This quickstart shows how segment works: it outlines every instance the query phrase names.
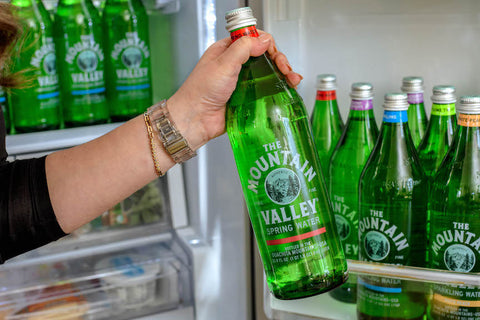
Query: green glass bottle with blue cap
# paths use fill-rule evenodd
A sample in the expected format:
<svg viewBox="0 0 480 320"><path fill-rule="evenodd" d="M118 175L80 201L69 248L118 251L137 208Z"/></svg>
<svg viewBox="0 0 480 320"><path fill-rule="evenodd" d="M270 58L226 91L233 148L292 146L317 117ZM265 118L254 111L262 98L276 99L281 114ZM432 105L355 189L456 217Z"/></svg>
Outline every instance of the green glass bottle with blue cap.
<svg viewBox="0 0 480 320"><path fill-rule="evenodd" d="M363 169L377 140L378 134L378 129L375 119L373 108L373 86L369 83L360 82L352 84L350 109L344 131L331 157L327 181L329 182L328 188L333 207L338 231L344 250L345 255L347 259L358 260L358 182ZM352 303L356 302L356 275L350 275L349 280L344 285L331 291L331 295L338 300Z"/></svg>
<svg viewBox="0 0 480 320"><path fill-rule="evenodd" d="M226 117L226 128L232 147L250 218L264 266L268 286L275 297L281 299L297 299L325 292L342 284L347 278L347 267L321 170L312 136L306 109L296 90L288 85L284 76L277 68L267 53L257 57L252 57L242 66L236 88L227 104ZM258 37L255 19L250 8L241 8L226 13L227 27L233 41L245 36Z"/></svg>
<svg viewBox="0 0 480 320"><path fill-rule="evenodd" d="M466 273L480 273L480 101L480 96L465 96L460 98L460 102L457 107L457 127L452 144L439 169L433 181L428 209L430 218L429 233L430 242L427 258L427 267L437 269ZM480 315L480 286L452 285L433 284L431 297L428 308L428 320L463 320L478 319Z"/></svg>
<svg viewBox="0 0 480 320"><path fill-rule="evenodd" d="M12 128L17 133L38 131L60 128L61 118L58 78L56 64L56 57L52 25L49 14L40 0L11 0L15 8L14 12L24 27L18 49L20 53L14 57L13 72L22 72L25 77L32 81L20 89L11 89L10 94Z"/></svg>
<svg viewBox="0 0 480 320"><path fill-rule="evenodd" d="M433 88L431 116L427 128L425 135L417 149L420 160L423 168L428 177L433 177L440 166L444 157L452 143L456 126L455 103L456 102L455 87L448 85L438 85Z"/></svg>
<svg viewBox="0 0 480 320"><path fill-rule="evenodd" d="M103 13L103 23L105 48L105 66L107 89L107 98L109 106L110 116L113 121L121 121L129 119L144 112L152 103L151 72L150 64L149 23L146 10L141 0L107 0Z"/></svg>
<svg viewBox="0 0 480 320"><path fill-rule="evenodd" d="M409 131L407 113L409 105L406 93L392 93L385 95L383 119L378 139L361 175L359 185L359 259L364 261L421 267L425 266L428 181L419 160ZM414 283L394 279L370 276L358 276L357 313L359 319L423 319L425 311L426 298L422 287L418 288Z"/></svg>
<svg viewBox="0 0 480 320"><path fill-rule="evenodd" d="M103 39L101 19L98 11L90 0L59 0L54 20L54 35L57 53L57 64L59 71L63 116L65 126L70 127L103 123L109 121L109 115L105 92Z"/></svg>
<svg viewBox="0 0 480 320"><path fill-rule="evenodd" d="M424 99L423 78L415 76L403 77L401 91L407 94L410 106L407 112L409 120L409 126L412 139L416 148L418 147L426 132L428 124L428 120L424 104Z"/></svg>

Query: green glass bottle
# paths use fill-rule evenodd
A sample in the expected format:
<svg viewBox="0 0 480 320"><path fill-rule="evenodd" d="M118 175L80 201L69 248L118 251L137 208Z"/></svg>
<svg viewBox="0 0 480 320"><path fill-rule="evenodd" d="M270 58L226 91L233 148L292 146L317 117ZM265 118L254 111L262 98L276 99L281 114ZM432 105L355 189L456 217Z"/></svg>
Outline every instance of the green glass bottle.
<svg viewBox="0 0 480 320"><path fill-rule="evenodd" d="M454 133L456 128L455 104L456 100L454 86L448 86L440 85L433 88L431 116L427 128L425 135L417 149L422 166L425 172L428 177L433 177L439 167L453 140Z"/></svg>
<svg viewBox="0 0 480 320"><path fill-rule="evenodd" d="M361 82L352 84L350 110L344 131L332 155L329 168L329 188L330 198L332 202L337 227L346 258L349 259L358 260L358 184L359 178L378 137L378 128L375 120L373 108L373 85ZM356 277L351 274L347 283L331 291L331 295L338 300L352 303L356 302Z"/></svg>
<svg viewBox="0 0 480 320"><path fill-rule="evenodd" d="M458 124L452 145L434 179L428 208L430 220L429 235L430 240L427 266L431 268L461 272L480 272L480 102L480 96L467 96L461 98L457 108ZM443 320L451 319L460 320L480 319L480 287L455 286L434 284L432 296L428 309L428 319Z"/></svg>
<svg viewBox="0 0 480 320"><path fill-rule="evenodd" d="M417 148L424 136L426 132L428 123L428 119L426 114L424 105L423 86L423 78L419 77L404 77L402 83L402 91L408 94L408 101L410 105L407 113L409 126L414 145Z"/></svg>
<svg viewBox="0 0 480 320"><path fill-rule="evenodd" d="M19 54L15 56L13 72L23 71L26 78L32 79L32 83L21 89L11 89L10 96L12 125L16 133L55 129L60 128L61 118L58 77L57 73L55 47L53 39L53 31L50 16L40 0L12 0L12 4L16 7L15 14L20 20L24 27L24 32L20 41Z"/></svg>
<svg viewBox="0 0 480 320"><path fill-rule="evenodd" d="M149 28L147 12L141 0L107 0L103 13L103 23L105 46L105 73L107 88L107 99L109 106L110 117L114 121L124 121L143 113L152 103L151 72L150 63Z"/></svg>
<svg viewBox="0 0 480 320"><path fill-rule="evenodd" d="M268 285L274 296L280 299L296 299L324 292L340 285L347 279L347 265L339 238L311 133L307 112L301 98L293 88L289 87L285 79L266 53L258 57L251 57L242 67L236 88L227 105L226 126L244 193L250 218L264 266ZM227 27L233 41L243 36L257 37L256 22L249 7L226 12Z"/></svg>
<svg viewBox="0 0 480 320"><path fill-rule="evenodd" d="M359 259L364 261L421 267L425 265L428 182L419 160L409 130L407 119L407 110L409 106L406 93L392 93L385 95L383 120L378 139L361 175L359 185ZM358 276L357 313L359 319L423 319L425 310L426 300L423 290L412 283L390 278Z"/></svg>
<svg viewBox="0 0 480 320"><path fill-rule="evenodd" d="M319 157L324 177L327 177L329 163L332 154L344 129L344 124L339 112L336 94L336 76L331 74L322 74L317 76L317 90L316 99L311 118L311 123L313 136Z"/></svg>
<svg viewBox="0 0 480 320"><path fill-rule="evenodd" d="M60 0L55 14L54 25L54 33L57 52L57 64L59 71L63 109L63 114L65 126L69 127L104 123L108 121L109 115L105 94L103 41L101 20L98 12L90 0Z"/></svg>
<svg viewBox="0 0 480 320"><path fill-rule="evenodd" d="M0 87L0 107L3 114L3 117L5 125L6 132L7 134L10 133L10 120L9 113L8 98L5 91L4 91L2 87Z"/></svg>

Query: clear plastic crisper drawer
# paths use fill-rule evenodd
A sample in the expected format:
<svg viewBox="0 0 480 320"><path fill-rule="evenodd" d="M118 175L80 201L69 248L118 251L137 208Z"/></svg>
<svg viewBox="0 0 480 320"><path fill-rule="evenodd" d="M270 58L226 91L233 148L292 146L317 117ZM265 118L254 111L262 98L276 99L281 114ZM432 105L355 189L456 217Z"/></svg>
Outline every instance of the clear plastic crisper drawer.
<svg viewBox="0 0 480 320"><path fill-rule="evenodd" d="M6 264L0 268L0 319L12 320L29 319L126 319L152 314L157 314L165 311L190 307L192 303L191 280L191 268L188 256L176 239L174 234L171 239L129 249L113 251L63 260L57 259L48 263L28 264Z"/></svg>

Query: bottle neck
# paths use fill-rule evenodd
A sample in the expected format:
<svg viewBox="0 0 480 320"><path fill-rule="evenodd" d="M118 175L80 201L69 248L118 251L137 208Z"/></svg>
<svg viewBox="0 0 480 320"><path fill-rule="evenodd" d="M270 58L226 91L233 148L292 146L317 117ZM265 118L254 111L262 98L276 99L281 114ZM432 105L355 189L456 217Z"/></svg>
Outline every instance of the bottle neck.
<svg viewBox="0 0 480 320"><path fill-rule="evenodd" d="M350 113L354 112L358 114L362 113L368 113L369 109L373 111L373 101L372 99L364 100L358 100L352 99L350 106Z"/></svg>
<svg viewBox="0 0 480 320"><path fill-rule="evenodd" d="M431 115L433 117L448 117L453 116L456 114L455 103L447 104L438 104L434 103L432 104Z"/></svg>
<svg viewBox="0 0 480 320"><path fill-rule="evenodd" d="M321 90L317 90L316 99L316 101L332 101L336 100L336 90L327 90L329 91Z"/></svg>
<svg viewBox="0 0 480 320"><path fill-rule="evenodd" d="M242 37L246 36L251 37L258 37L259 35L257 29L255 25L250 25L252 26L247 26L236 29L230 32L230 37L231 35L232 42L234 42Z"/></svg>
<svg viewBox="0 0 480 320"><path fill-rule="evenodd" d="M23 8L32 6L34 1L35 0L12 0L11 3L13 5L17 7Z"/></svg>
<svg viewBox="0 0 480 320"><path fill-rule="evenodd" d="M414 105L424 103L424 97L423 92L417 92L413 93L407 93L407 100L410 105Z"/></svg>
<svg viewBox="0 0 480 320"><path fill-rule="evenodd" d="M385 110L384 112L382 124L380 132L381 139L383 140L383 148L390 148L394 150L400 145L405 146L399 149L404 149L410 152L410 149L414 148L413 141L411 137L408 125L408 118L406 110L400 111L395 111Z"/></svg>

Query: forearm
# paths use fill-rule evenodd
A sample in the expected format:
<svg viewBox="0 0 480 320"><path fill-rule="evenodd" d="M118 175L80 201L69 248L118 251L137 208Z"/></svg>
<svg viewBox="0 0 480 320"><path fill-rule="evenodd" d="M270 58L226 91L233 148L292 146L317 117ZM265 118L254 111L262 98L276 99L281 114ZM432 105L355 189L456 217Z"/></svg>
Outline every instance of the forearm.
<svg viewBox="0 0 480 320"><path fill-rule="evenodd" d="M46 159L46 173L49 193L53 208L58 221L63 230L68 233L93 219L133 193L140 188L157 177L155 172L143 115L131 120L109 133L92 141L73 148L52 153ZM173 166L174 162L165 152L163 148L159 147L159 158L160 166L164 172Z"/></svg>

